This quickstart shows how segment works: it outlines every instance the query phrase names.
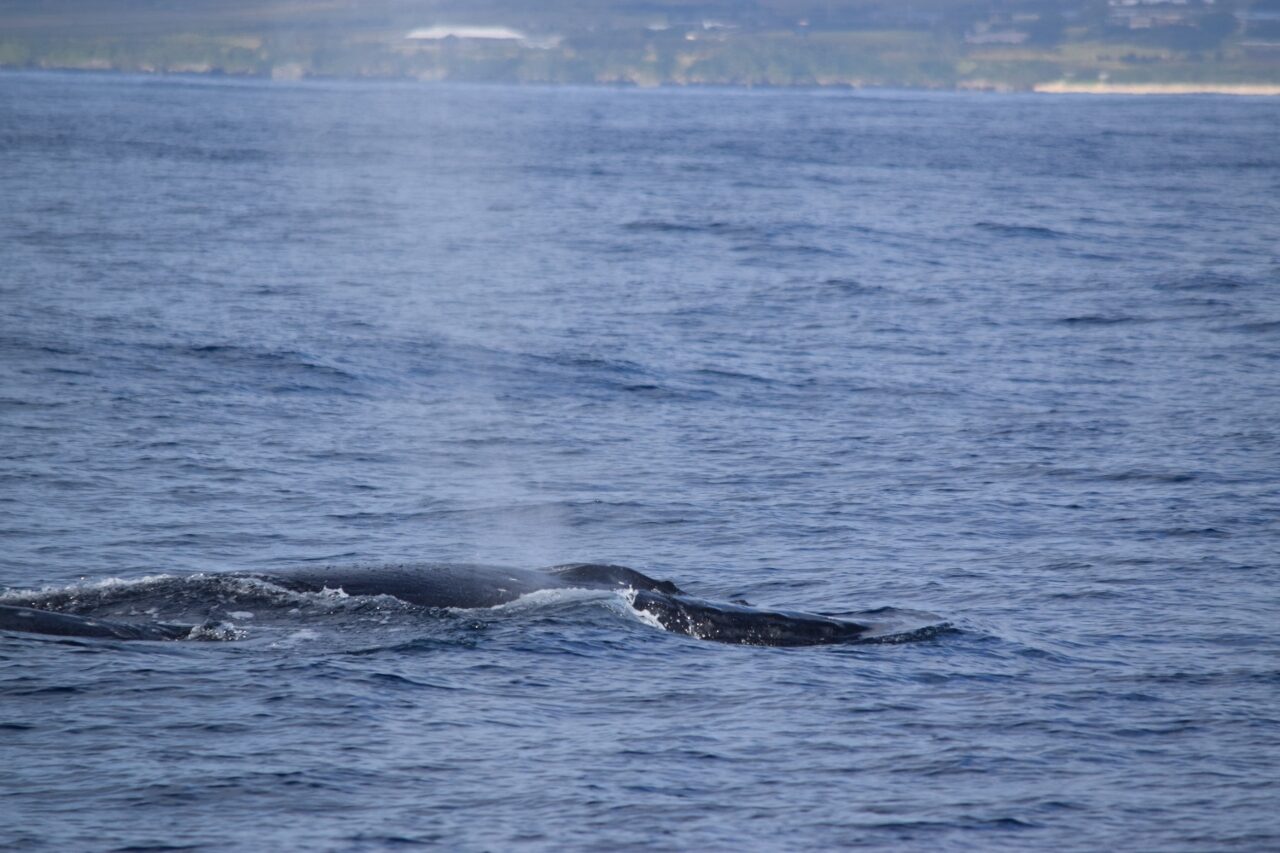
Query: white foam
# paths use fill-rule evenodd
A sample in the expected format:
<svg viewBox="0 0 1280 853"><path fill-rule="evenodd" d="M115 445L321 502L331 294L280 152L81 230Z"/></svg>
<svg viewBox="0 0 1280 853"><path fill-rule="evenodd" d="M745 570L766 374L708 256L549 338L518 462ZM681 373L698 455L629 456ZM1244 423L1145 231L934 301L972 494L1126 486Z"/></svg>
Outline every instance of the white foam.
<svg viewBox="0 0 1280 853"><path fill-rule="evenodd" d="M670 631L659 619L656 615L648 611L642 610L635 606L637 591L631 587L621 591L619 598L625 605L624 611L642 623L650 627L665 631Z"/></svg>
<svg viewBox="0 0 1280 853"><path fill-rule="evenodd" d="M113 577L92 581L69 584L64 586L48 585L36 590L11 590L0 595L0 601L9 600L30 600L34 598L59 594L68 594L99 591L109 589L136 587L179 578L175 575L160 574L146 576L139 578L125 579Z"/></svg>
<svg viewBox="0 0 1280 853"><path fill-rule="evenodd" d="M465 612L469 610L484 609L495 611L519 611L537 609L566 603L601 600L608 600L616 595L610 590L575 588L539 589L520 596L512 601L503 603L489 608L446 608L452 612Z"/></svg>
<svg viewBox="0 0 1280 853"><path fill-rule="evenodd" d="M646 625L664 631L668 630L664 624L653 614L647 611L639 610L633 607L628 610L637 620Z"/></svg>
<svg viewBox="0 0 1280 853"><path fill-rule="evenodd" d="M290 646L305 642L311 642L319 639L320 635L317 631L308 628L304 628L290 634L282 640L272 644L275 647L286 646Z"/></svg>
<svg viewBox="0 0 1280 853"><path fill-rule="evenodd" d="M220 622L212 625L204 625L193 627L185 639L189 640L218 641L234 641L243 639L248 636L247 632L228 622Z"/></svg>

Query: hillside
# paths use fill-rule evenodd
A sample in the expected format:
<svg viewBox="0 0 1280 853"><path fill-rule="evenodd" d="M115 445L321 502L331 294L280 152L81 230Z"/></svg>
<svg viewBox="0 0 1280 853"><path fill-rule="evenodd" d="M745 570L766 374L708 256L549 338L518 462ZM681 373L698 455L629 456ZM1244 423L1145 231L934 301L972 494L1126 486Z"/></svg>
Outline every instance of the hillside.
<svg viewBox="0 0 1280 853"><path fill-rule="evenodd" d="M745 2L555 0L537 4L498 0L406 0L265 2L193 0L178 10L149 0L106 0L90 7L67 0L12 0L0 10L0 66L277 77L379 77L500 82L652 85L885 86L1000 89L1130 87L1266 87L1280 85L1280 0L918 0L909 4L879 0L757 0Z"/></svg>

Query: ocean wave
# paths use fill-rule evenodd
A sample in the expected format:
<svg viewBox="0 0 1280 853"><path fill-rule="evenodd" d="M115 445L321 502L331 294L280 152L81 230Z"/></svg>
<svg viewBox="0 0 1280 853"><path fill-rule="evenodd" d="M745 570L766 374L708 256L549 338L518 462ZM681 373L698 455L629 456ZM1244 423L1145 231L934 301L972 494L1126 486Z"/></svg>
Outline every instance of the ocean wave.
<svg viewBox="0 0 1280 853"><path fill-rule="evenodd" d="M1015 224L986 221L980 221L973 224L975 228L1003 237L1018 238L1047 239L1060 239L1073 236L1065 232L1042 226Z"/></svg>

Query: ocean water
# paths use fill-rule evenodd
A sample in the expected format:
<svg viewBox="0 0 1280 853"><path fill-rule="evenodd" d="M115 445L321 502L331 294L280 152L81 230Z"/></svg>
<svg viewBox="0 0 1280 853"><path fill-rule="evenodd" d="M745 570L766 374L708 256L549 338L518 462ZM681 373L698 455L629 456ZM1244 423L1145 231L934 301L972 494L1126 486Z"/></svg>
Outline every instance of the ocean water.
<svg viewBox="0 0 1280 853"><path fill-rule="evenodd" d="M0 634L0 808L7 849L595 849L1266 850L1280 843L1280 101L1264 99L456 87L379 83L278 83L7 73L0 91L0 589L81 611L218 618L206 642L133 643ZM545 594L492 610L426 614L381 597L294 595L216 576L310 564L476 562L532 567L583 560L621 562L710 598L839 614L893 607L950 628L917 643L784 649L705 643L646 624L614 593Z"/></svg>

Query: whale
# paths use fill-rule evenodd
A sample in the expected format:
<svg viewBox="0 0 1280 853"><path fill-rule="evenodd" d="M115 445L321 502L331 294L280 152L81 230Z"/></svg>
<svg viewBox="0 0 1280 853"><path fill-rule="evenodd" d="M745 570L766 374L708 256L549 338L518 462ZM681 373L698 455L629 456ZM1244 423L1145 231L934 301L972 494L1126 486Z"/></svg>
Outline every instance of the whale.
<svg viewBox="0 0 1280 853"><path fill-rule="evenodd" d="M499 607L538 591L564 589L601 589L623 591L631 607L647 622L674 633L720 643L767 646L807 646L857 642L869 639L870 624L817 613L759 608L741 601L716 602L687 593L670 580L659 580L624 566L601 563L569 563L538 570L473 564L416 564L338 567L304 567L268 572L232 572L224 576L257 581L300 593L340 592L348 596L389 596L418 607L463 610ZM0 604L0 631L119 640L164 641L196 638L202 626L159 622L118 621L68 613L20 602Z"/></svg>

